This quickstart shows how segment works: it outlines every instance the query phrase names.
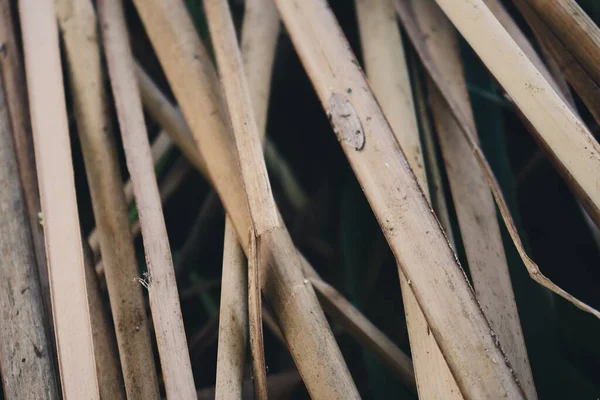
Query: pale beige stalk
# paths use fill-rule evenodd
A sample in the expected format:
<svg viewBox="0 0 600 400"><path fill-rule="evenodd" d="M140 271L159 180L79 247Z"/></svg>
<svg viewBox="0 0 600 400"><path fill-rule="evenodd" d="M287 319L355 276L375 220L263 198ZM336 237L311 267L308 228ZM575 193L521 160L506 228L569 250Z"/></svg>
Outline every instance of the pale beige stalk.
<svg viewBox="0 0 600 400"><path fill-rule="evenodd" d="M268 264L262 264L262 260L270 258L273 251L269 246L279 244L269 239L271 231L280 230L284 236L288 234L279 216L269 181L261 145L261 140L252 104L251 97L230 11L226 0L206 0L204 4L227 108L232 128L234 142L250 216L250 243L248 249L248 305L250 338L255 392L255 398L266 399L267 393L266 370L265 366L261 308L261 282L260 271Z"/></svg>
<svg viewBox="0 0 600 400"><path fill-rule="evenodd" d="M506 362L495 337L447 240L401 150L350 49L331 11L324 0L276 0L280 15L298 52L325 110L327 110L335 133L359 181L402 271L411 285L431 330L464 396L468 398L524 398L524 393Z"/></svg>
<svg viewBox="0 0 600 400"><path fill-rule="evenodd" d="M51 350L52 344L45 329L44 309L37 272L35 255L27 223L24 200L14 148L9 114L4 92L4 86L0 80L0 159L2 163L0 170L0 245L0 314L2 321L0 328L0 370L2 377L3 394L9 399L27 398L34 399L58 399L59 395Z"/></svg>
<svg viewBox="0 0 600 400"><path fill-rule="evenodd" d="M245 361L246 325L251 317L251 346L254 374L257 378L254 385L256 395L260 398L266 396L266 370L264 356L262 331L263 307L261 303L259 271L256 247L250 246L251 257L246 264L243 251L235 236L235 229L229 218L226 217L220 324L219 331L219 347L217 371L217 382L215 386L216 398L241 398ZM254 101L253 105L255 112L258 107L263 107L257 118L257 134L264 140L272 68L279 29L279 23L275 9L270 0L251 0L246 3L242 35L244 62L250 77L248 87L249 95ZM264 320L270 327L273 323L269 317ZM276 332L282 335L275 323ZM256 232L250 232L252 240ZM255 245L255 239L250 242ZM244 274L245 266L248 272Z"/></svg>
<svg viewBox="0 0 600 400"><path fill-rule="evenodd" d="M280 29L280 23L277 12L272 0L246 0L245 5L244 18L241 35L241 49L248 86L253 106L255 118L261 141L265 142L265 137L267 121L267 114L271 88L272 71L275 58L275 52Z"/></svg>
<svg viewBox="0 0 600 400"><path fill-rule="evenodd" d="M100 245L119 351L127 397L131 399L159 399L159 392L149 327L145 311L145 305L141 287L135 280L138 274L134 248L128 222L127 209L114 141L108 115L95 12L91 0L56 0L58 19L65 47L77 125L89 184L95 220L98 227Z"/></svg>
<svg viewBox="0 0 600 400"><path fill-rule="evenodd" d="M20 48L17 43L12 11L11 0L0 0L0 41L3 45L3 50L0 54L0 62L5 93L10 119L16 156L23 192L26 212L34 250L39 278L42 300L44 307L45 326L52 344L50 351L50 356L56 365L54 346L54 327L52 323L52 309L43 229L39 222L39 214L41 210L32 133L24 71L23 58Z"/></svg>
<svg viewBox="0 0 600 400"><path fill-rule="evenodd" d="M165 3L158 0L136 0L135 4L169 80L208 168L217 190L234 224L243 248L248 249L249 216L231 136L224 123L224 114L221 108L221 99L216 86L217 78L185 7L181 1ZM308 281L304 283L304 277L296 259L297 254L286 232L278 229L270 232L270 240L277 243L264 245L275 250L266 261L270 266L265 272L266 284L263 291L273 306L292 355L311 395L325 398L356 397L355 388L326 320L323 315L315 295ZM349 397L349 391L355 392Z"/></svg>
<svg viewBox="0 0 600 400"><path fill-rule="evenodd" d="M54 5L53 0L19 0L19 6L29 98L45 236L57 350L63 395L69 399L98 399L98 384L96 375L93 344L85 281L85 275L74 182L65 99Z"/></svg>
<svg viewBox="0 0 600 400"><path fill-rule="evenodd" d="M244 378L248 317L248 301L247 272L245 256L243 250L239 244L231 222L228 217L226 221L223 256L223 263L218 342L217 367L215 389L215 399L223 400L230 399L238 399L242 397L242 389Z"/></svg>
<svg viewBox="0 0 600 400"><path fill-rule="evenodd" d="M146 281L167 397L177 399L195 399L195 389L180 306L170 250L150 149L135 73L121 0L101 0L98 6L110 79L125 150L128 168L132 179L142 232L148 270Z"/></svg>
<svg viewBox="0 0 600 400"><path fill-rule="evenodd" d="M397 140L401 146L418 183L429 200L427 176L424 167L424 163L407 65L402 42L394 11L393 0L355 0L365 67L373 92L377 98ZM433 336L422 334L428 331L427 322L406 278L399 267L401 290L404 305L418 392L422 399L451 398L461 399L460 391Z"/></svg>
<svg viewBox="0 0 600 400"><path fill-rule="evenodd" d="M430 84L430 101L454 203L467 260L473 281L477 298L507 357L529 400L537 397L519 318L496 212L496 207L485 176L474 157L468 142L464 140L461 130L434 84ZM450 23L432 0L412 0L412 6L422 33L429 39L425 43L443 81L466 117L471 131L476 135L475 123L470 104L456 32ZM478 144L478 139L475 135L474 139Z"/></svg>

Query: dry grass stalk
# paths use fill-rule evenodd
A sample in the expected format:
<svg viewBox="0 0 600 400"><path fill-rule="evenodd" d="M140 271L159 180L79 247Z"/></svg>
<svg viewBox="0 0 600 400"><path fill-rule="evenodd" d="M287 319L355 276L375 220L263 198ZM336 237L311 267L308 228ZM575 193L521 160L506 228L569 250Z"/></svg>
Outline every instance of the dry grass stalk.
<svg viewBox="0 0 600 400"><path fill-rule="evenodd" d="M429 88L431 105L461 233L476 295L508 359L528 398L533 400L537 397L523 336L497 217L495 204L484 174L479 167L477 160L471 156L471 147L462 137L461 130L435 87L432 83ZM411 3L423 35L427 37L428 51L449 92L463 111L471 131L476 135L475 123L470 104L457 37L453 27L433 1L416 0ZM475 135L474 139L478 146L478 139Z"/></svg>
<svg viewBox="0 0 600 400"><path fill-rule="evenodd" d="M58 0L56 4L59 24L65 46L76 118L90 190L95 219L98 227L100 245L119 351L124 381L128 398L153 399L160 398L149 328L141 286L135 280L138 274L134 248L128 222L127 209L114 141L108 115L95 12L91 0Z"/></svg>
<svg viewBox="0 0 600 400"><path fill-rule="evenodd" d="M356 7L365 66L371 87L389 122L396 139L401 146L418 183L429 200L428 186L410 82L408 69L398 25L394 16L393 0L356 0ZM438 398L450 396L462 397L455 381L433 336L421 334L427 331L427 322L414 295L411 286L399 267L400 282L418 391L421 398Z"/></svg>
<svg viewBox="0 0 600 400"><path fill-rule="evenodd" d="M13 16L10 0L0 0L0 41L3 45L3 50L0 54L0 63L13 136L16 155L24 198L26 213L31 234L40 284L42 300L45 310L46 329L49 333L51 344L54 340L54 328L52 324L52 310L43 230L38 217L41 210L32 134L31 127L23 66L22 55L16 40L16 33L13 23ZM49 351L54 354L54 347Z"/></svg>
<svg viewBox="0 0 600 400"><path fill-rule="evenodd" d="M217 368L214 399L239 399L242 395L242 388L244 377L248 316L248 301L247 272L244 252L237 241L235 231L229 218L226 222L223 256L223 264L218 341Z"/></svg>
<svg viewBox="0 0 600 400"><path fill-rule="evenodd" d="M224 98L229 112L235 146L250 215L250 243L248 249L248 303L249 325L255 394L258 399L266 399L267 393L266 370L264 356L261 307L261 259L270 257L271 250L268 245L270 232L274 230L285 229L279 216L276 204L272 194L261 145L261 139L253 108L252 101L229 7L225 0L206 0L204 4L224 94ZM268 104L266 100L257 100L257 106ZM264 136L265 115L263 117L262 136ZM260 89L261 85L255 83L254 88ZM256 92L255 101L260 94ZM266 105L263 112L266 116Z"/></svg>
<svg viewBox="0 0 600 400"><path fill-rule="evenodd" d="M105 50L113 94L122 135L128 167L133 184L136 203L139 213L148 270L148 275L146 280L166 391L168 397L180 399L195 399L195 389L175 279L169 244L157 186L135 73L122 6L120 0L102 0L98 6Z"/></svg>
<svg viewBox="0 0 600 400"><path fill-rule="evenodd" d="M238 232L238 238L244 249L248 249L249 216L231 136L226 127L215 73L184 6L181 1L164 4L157 0L135 2L136 6L184 114L209 170L217 190ZM310 285L303 284L303 275L296 260L297 254L287 232L278 229L270 232L270 240L275 243L264 243L265 247L275 249L267 261L269 268L264 272L266 284L263 290L273 306L292 355L312 395L318 397L357 397L355 387ZM180 46L171 46L176 41Z"/></svg>
<svg viewBox="0 0 600 400"><path fill-rule="evenodd" d="M571 84L574 89L584 102L590 112L600 125L600 90L599 83L595 82L585 70L582 66L571 54L558 38L530 7L526 1L514 0L515 3L542 45L552 59L556 61L560 70Z"/></svg>
<svg viewBox="0 0 600 400"><path fill-rule="evenodd" d="M560 170L572 177L569 182L574 188L591 216L598 223L600 219L600 192L597 188L597 174L589 172L600 170L600 146L580 120L562 100L519 48L481 0L456 2L447 0L435 0L480 57L490 71L510 96L519 109L539 134L539 140L550 151Z"/></svg>
<svg viewBox="0 0 600 400"><path fill-rule="evenodd" d="M548 26L551 31L555 33L566 49L570 52L583 68L597 84L600 84L600 29L582 9L575 0L555 0L551 1L543 0L526 0L530 6Z"/></svg>
<svg viewBox="0 0 600 400"><path fill-rule="evenodd" d="M524 398L523 393L504 357L468 282L454 255L401 150L351 51L332 13L323 0L286 1L276 0L279 12L322 103L329 116L339 141L359 180L401 269L409 281L428 323L461 390L465 397L497 397Z"/></svg>
<svg viewBox="0 0 600 400"><path fill-rule="evenodd" d="M271 74L274 64L276 47L280 29L280 23L276 9L271 0L247 0L245 4L244 18L241 35L241 49L246 76L258 131L260 138L264 142L267 120L267 115L271 86Z"/></svg>
<svg viewBox="0 0 600 400"><path fill-rule="evenodd" d="M96 376L93 344L85 282L85 275L73 174L59 47L54 5L51 0L42 1L20 0L19 6L31 116L33 130L47 253L56 340L63 395L68 398L98 398L98 384Z"/></svg>
<svg viewBox="0 0 600 400"><path fill-rule="evenodd" d="M238 398L242 396L246 335L246 325L250 314L251 340L251 348L256 379L254 386L258 398L266 397L266 372L262 339L262 321L264 317L260 294L259 267L255 245L250 247L252 254L247 264L247 287L244 272L244 253L235 236L235 229L227 217L225 231L223 274L218 363L217 368L216 398ZM244 63L250 77L249 90L254 101L254 111L263 104L263 109L256 113L258 135L264 140L271 76L279 28L279 24L274 6L269 0L247 1L242 34ZM269 315L265 321L274 331L278 338L283 339L280 330ZM237 319L229 318L229 314L240 314Z"/></svg>
<svg viewBox="0 0 600 400"><path fill-rule="evenodd" d="M4 86L0 83L0 158L4 166L0 169L0 254L2 261L0 265L0 314L3 322L0 326L0 370L2 377L3 395L10 399L25 398L40 398L59 399L56 377L52 357L52 343L44 326L45 322L43 306L37 272L35 255L28 228L23 191L19 179L19 172L14 148L8 108L4 93Z"/></svg>
<svg viewBox="0 0 600 400"><path fill-rule="evenodd" d="M105 308L101 293L102 293L99 278L94 269L92 254L90 247L82 240L83 246L86 283L90 312L91 325L96 363L96 370L99 386L100 399L123 400L127 398L120 363L114 328L108 310Z"/></svg>
<svg viewBox="0 0 600 400"><path fill-rule="evenodd" d="M600 318L600 313L563 290L543 275L537 266L526 252L498 183L476 140L476 136L467 119L464 104L456 100L438 69L428 49L425 37L416 23L416 18L408 0L396 0L397 12L424 65L448 106L472 152L484 173L510 235L532 279L574 304L575 306ZM589 143L591 153L598 146L587 130L538 72L531 72L535 69L485 6L481 5L475 12L479 16L475 19L477 24L483 19L488 19L489 26L495 26L495 30L502 37L501 46L507 46L516 53L517 58L507 69L521 65L523 73L527 74L539 84L546 87L540 92L531 89L535 86L526 86L525 92L529 92L534 97L547 92L551 101L547 103L539 103L542 110L550 104L556 106L555 114L549 114L545 121L541 121L538 115L534 113L535 121L544 127L554 128L547 131L547 136L552 135L553 143L564 143L566 147L576 150L585 143ZM521 96L520 101L527 100L527 94L511 80L509 85L517 95ZM575 125L551 125L556 118L562 121L561 115ZM564 136L573 126L578 129L572 136ZM528 113L534 111L531 102L525 101ZM487 55L491 48L483 46L478 50ZM579 167L588 162L587 158L576 160ZM495 31L487 26L481 27L486 33ZM524 107L516 101L516 96L511 96L522 112ZM550 154L558 162L557 153ZM570 176L569 171L565 169L560 171ZM511 54L507 48L505 54ZM568 181L573 185L578 182ZM506 61L503 57L499 63ZM537 128L531 130L537 133ZM501 70L502 77L506 77ZM553 129L557 127L566 129ZM567 139L571 141L560 142ZM565 150L561 146L559 150Z"/></svg>

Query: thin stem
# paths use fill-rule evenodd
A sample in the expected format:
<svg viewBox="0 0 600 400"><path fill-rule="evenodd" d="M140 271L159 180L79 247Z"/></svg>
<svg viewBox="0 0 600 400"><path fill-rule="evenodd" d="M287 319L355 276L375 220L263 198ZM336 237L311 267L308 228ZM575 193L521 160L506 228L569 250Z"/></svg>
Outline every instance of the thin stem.
<svg viewBox="0 0 600 400"><path fill-rule="evenodd" d="M139 213L148 270L146 281L167 396L179 399L195 399L195 388L171 256L170 248L165 225L142 108L136 81L133 58L129 44L121 0L101 0L98 6L110 79L122 136L128 168L132 179L136 203Z"/></svg>
<svg viewBox="0 0 600 400"><path fill-rule="evenodd" d="M50 0L20 0L19 7L25 59L26 73L35 148L48 261L48 265L56 340L63 395L67 398L99 398L99 393L85 281L85 275L75 189L66 109L54 2Z"/></svg>

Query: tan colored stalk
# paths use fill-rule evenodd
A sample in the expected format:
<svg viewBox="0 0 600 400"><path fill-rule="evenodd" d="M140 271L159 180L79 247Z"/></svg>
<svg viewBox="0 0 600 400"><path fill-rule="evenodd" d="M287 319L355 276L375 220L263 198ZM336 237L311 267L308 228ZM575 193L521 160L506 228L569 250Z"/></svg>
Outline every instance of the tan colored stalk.
<svg viewBox="0 0 600 400"><path fill-rule="evenodd" d="M262 141L264 142L267 122L267 113L271 89L271 74L275 58L275 51L280 29L280 22L272 0L249 0L245 2L244 20L241 35L241 49L248 86L253 106L258 132Z"/></svg>
<svg viewBox="0 0 600 400"><path fill-rule="evenodd" d="M0 252L2 259L0 266L0 316L2 320L0 327L0 365L3 393L8 399L27 398L35 399L42 398L55 399L59 398L51 348L52 344L44 327L45 321L33 246L30 237L25 210L24 197L19 179L18 167L14 149L8 109L4 93L4 86L0 80L0 157L3 166L0 170Z"/></svg>
<svg viewBox="0 0 600 400"><path fill-rule="evenodd" d="M421 130L423 141L423 147L425 152L427 169L430 171L430 183L429 187L431 191L432 204L442 227L444 230L452 248L456 249L455 241L449 214L446 194L444 189L440 166L437 157L434 134L432 125L429 115L424 83L417 78L414 87L414 96L417 107L419 120L421 123ZM413 57L411 60L411 71L414 77L418 77L417 60Z"/></svg>
<svg viewBox="0 0 600 400"><path fill-rule="evenodd" d="M174 145L170 137L163 131L161 131L152 143L151 150L153 161L155 165L163 158ZM100 239L98 230L94 227L88 236L87 240L93 252L95 261L100 258ZM132 181L129 178L123 187L125 201L128 207L132 205L134 198ZM139 233L139 232L133 234L134 238Z"/></svg>
<svg viewBox="0 0 600 400"><path fill-rule="evenodd" d="M600 124L600 90L599 83L595 82L557 37L542 20L531 8L526 1L518 0L514 0L515 3L542 45L546 50L551 58L556 61L560 70L581 98L596 121Z"/></svg>
<svg viewBox="0 0 600 400"><path fill-rule="evenodd" d="M550 151L560 170L572 177L569 181L596 222L600 222L600 191L597 184L598 175L589 171L600 171L600 146L580 120L562 100L519 48L481 0L466 1L436 0L449 18L477 53L490 71L510 96L519 109L539 134L542 145Z"/></svg>
<svg viewBox="0 0 600 400"><path fill-rule="evenodd" d="M217 78L185 7L181 1L165 3L157 0L136 0L135 4L173 90L210 172L214 184L235 226L241 246L247 251L249 242L249 216L231 136L224 123L224 113L221 109L221 99L216 86ZM325 398L348 397L349 390L356 397L355 387L310 285L305 284L302 272L295 261L297 253L287 234L281 230L274 230L269 233L275 244L265 243L266 247L276 250L267 261L270 266L265 272L266 284L263 291L272 304L294 360L312 396ZM173 46L174 41L180 45Z"/></svg>
<svg viewBox="0 0 600 400"><path fill-rule="evenodd" d="M242 388L244 377L248 316L248 288L246 279L247 273L245 258L243 250L238 243L236 235L230 220L227 218L226 223L223 256L223 264L218 341L217 368L215 388L215 399L238 399L242 397Z"/></svg>
<svg viewBox="0 0 600 400"><path fill-rule="evenodd" d="M76 118L90 190L95 219L98 227L100 245L114 323L124 381L128 399L159 399L159 392L149 327L145 313L145 305L141 287L135 279L138 275L134 249L127 216L127 210L116 152L108 115L95 12L91 0L56 0L59 25L65 46Z"/></svg>
<svg viewBox="0 0 600 400"><path fill-rule="evenodd" d="M401 146L418 183L429 200L429 192L423 157L407 65L399 29L394 14L393 0L356 0L356 9L365 66L371 87L388 120L396 139ZM430 399L452 396L458 399L462 398L455 380L447 365L434 337L422 333L428 331L427 322L413 293L411 286L399 267L400 282L418 391L421 398Z"/></svg>
<svg viewBox="0 0 600 400"><path fill-rule="evenodd" d="M329 116L335 133L358 179L402 271L410 284L435 338L464 396L468 398L493 398L504 396L511 398L524 398L524 394L507 363L494 335L455 256L435 216L422 192L390 127L371 91L331 11L324 0L276 0L280 14L320 99Z"/></svg>
<svg viewBox="0 0 600 400"><path fill-rule="evenodd" d="M195 389L186 339L169 245L150 149L135 73L122 6L120 0L102 0L98 6L109 73L129 171L132 179L142 232L148 270L146 281L159 352L166 393L169 398L186 399L195 399Z"/></svg>
<svg viewBox="0 0 600 400"><path fill-rule="evenodd" d="M105 307L101 294L100 282L94 268L91 250L84 240L83 242L86 285L90 310L91 325L96 363L96 370L99 386L100 399L105 400L123 400L127 399L120 363L114 328L108 311Z"/></svg>
<svg viewBox="0 0 600 400"><path fill-rule="evenodd" d="M485 176L476 159L471 156L471 148L462 136L461 130L434 84L430 84L430 101L450 186L468 264L477 297L528 399L536 400L537 396L526 349L497 217L495 204ZM426 43L429 53L449 91L466 116L471 132L477 134L464 75L458 40L453 27L432 0L416 0L411 3L421 30L428 39ZM479 144L477 135L473 139Z"/></svg>
<svg viewBox="0 0 600 400"><path fill-rule="evenodd" d="M53 0L20 0L19 7L25 59L26 73L42 207L57 350L63 395L67 398L98 398L98 384L96 376L93 344L85 282L85 275L75 193L67 117L63 87L57 28Z"/></svg>
<svg viewBox="0 0 600 400"><path fill-rule="evenodd" d="M262 326L261 283L260 270L268 265L262 261L271 257L273 250L270 246L279 244L270 239L272 231L279 231L291 240L281 220L272 194L261 145L261 140L243 64L242 57L237 43L235 30L228 4L223 0L206 0L204 5L215 53L226 105L229 112L237 158L239 163L250 216L250 243L248 249L248 305L250 340L254 381L255 397L259 399L267 399L267 387ZM256 104L269 104L266 100ZM296 262L300 265L300 260L296 255Z"/></svg>
<svg viewBox="0 0 600 400"><path fill-rule="evenodd" d="M597 84L600 84L600 29L584 11L575 0L526 0L530 6L548 26L551 31L555 33L566 49L570 52L583 68Z"/></svg>
<svg viewBox="0 0 600 400"><path fill-rule="evenodd" d="M0 62L4 87L13 136L14 144L24 198L25 206L39 278L42 300L44 307L47 331L50 336L51 344L54 340L54 327L52 323L52 309L43 230L38 217L41 210L32 134L25 80L22 55L16 40L16 33L13 23L13 17L10 0L0 0L0 42L3 50L0 54ZM54 353L53 346L49 352Z"/></svg>
<svg viewBox="0 0 600 400"><path fill-rule="evenodd" d="M266 370L264 356L262 324L261 286L255 239L256 232L251 232L250 256L247 265L247 286L244 285L244 253L235 236L235 229L229 218L226 219L224 253L218 363L217 368L216 398L241 398L245 362L246 324L249 320L255 395L259 398L267 398ZM245 65L252 83L248 88L248 104L250 97L254 100L254 109L258 115L251 114L256 120L256 133L263 141L265 135L267 107L270 93L270 83L276 43L279 30L279 24L273 4L268 0L254 0L246 3L242 36Z"/></svg>
<svg viewBox="0 0 600 400"><path fill-rule="evenodd" d="M425 37L416 23L416 18L409 0L396 0L397 11L409 36L413 42L418 53L431 78L437 86L449 108L472 152L485 175L500 212L510 235L532 279L574 304L575 306L600 318L600 313L586 304L580 301L556 285L541 273L538 266L528 255L525 250L499 185L476 140L476 136L469 123L464 110L465 106L455 99L429 52ZM544 127L565 128L550 130L547 135L551 134L555 144L567 139L565 147L575 149L583 143L596 144L588 150L592 155L594 150L598 145L583 125L564 103L561 108L558 104L563 102L540 74L530 70L535 69L485 6L481 4L481 8L477 8L481 14L476 20L488 18L490 24L499 32L503 32L501 44L513 43L509 48L515 51L522 65L513 60L517 65L521 65L523 71L530 72L535 80L540 84L545 84L545 89L539 92L528 81L525 91L536 97L543 93L547 93L563 116L568 117L566 121L558 115L549 116L546 121L541 121L535 113L535 121ZM564 134L574 125L551 125L556 122L555 118L565 123L572 122L579 131L573 135L565 137ZM532 103L527 101L527 96L519 98L526 103L528 112L533 112ZM524 96L523 92L510 81L511 86L519 96ZM566 177L573 178L567 169L559 169ZM550 152L550 157L558 163L558 157L557 153ZM540 135L539 139L549 152L549 146ZM578 167L585 164L586 160L576 159ZM567 181L577 187L577 182L571 179ZM484 48L481 52L489 55L488 49ZM521 107L513 95L516 106ZM533 125L531 132L538 132ZM540 105L542 109L548 105L544 103ZM503 57L498 63L505 62ZM487 28L482 27L487 34ZM481 0L472 0L477 2Z"/></svg>

